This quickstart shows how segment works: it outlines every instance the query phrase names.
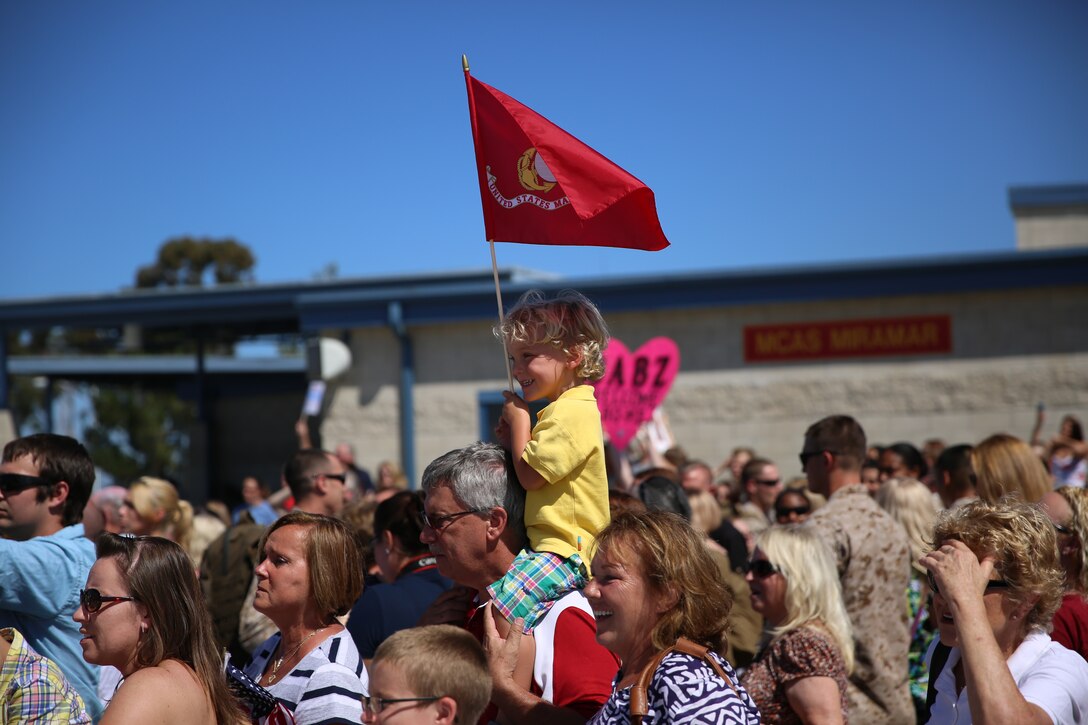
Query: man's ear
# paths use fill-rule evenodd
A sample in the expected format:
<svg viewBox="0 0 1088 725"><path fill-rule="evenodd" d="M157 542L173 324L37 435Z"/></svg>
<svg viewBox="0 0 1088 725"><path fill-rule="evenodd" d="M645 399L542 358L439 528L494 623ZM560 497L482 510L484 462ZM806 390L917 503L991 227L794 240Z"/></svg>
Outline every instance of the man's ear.
<svg viewBox="0 0 1088 725"><path fill-rule="evenodd" d="M435 702L436 716L435 722L441 725L454 725L458 720L458 707L456 702L451 696L442 696Z"/></svg>
<svg viewBox="0 0 1088 725"><path fill-rule="evenodd" d="M48 508L52 509L56 508L58 511L62 510L71 492L69 485L66 481L61 481L50 486L50 491L45 500Z"/></svg>
<svg viewBox="0 0 1088 725"><path fill-rule="evenodd" d="M500 507L494 507L489 510L488 521L487 536L489 540L498 540L502 535L509 524L508 512L504 509Z"/></svg>

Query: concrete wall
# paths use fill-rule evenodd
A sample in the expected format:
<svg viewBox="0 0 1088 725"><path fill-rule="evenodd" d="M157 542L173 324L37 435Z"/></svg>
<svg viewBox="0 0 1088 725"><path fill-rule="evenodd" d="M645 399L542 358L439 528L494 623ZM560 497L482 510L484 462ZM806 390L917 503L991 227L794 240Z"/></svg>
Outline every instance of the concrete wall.
<svg viewBox="0 0 1088 725"><path fill-rule="evenodd" d="M1050 211L1040 214L1032 214L1024 212L1017 214L1015 223L1018 249L1027 250L1088 246L1088 212L1072 210L1064 214L1054 214Z"/></svg>
<svg viewBox="0 0 1088 725"><path fill-rule="evenodd" d="M874 442L911 441L918 445L935 436L949 443L973 442L1000 430L1027 438L1033 425L1036 402L1045 401L1051 411L1046 433L1054 433L1062 414L1073 413L1088 421L1088 290L1087 286L962 294L925 295L841 301L616 314L605 313L615 337L633 349L659 334L676 340L681 352L681 371L664 406L678 440L690 454L717 465L736 445L749 445L781 463L784 476L799 473L798 453L806 425L827 414L846 413L857 416ZM417 475L437 455L478 438L478 394L506 387L502 352L488 322L416 327L411 330L416 362L415 410ZM746 363L743 358L743 328L750 325L949 314L952 321L952 354L769 364ZM353 330L351 344L356 363L346 379L335 387L322 432L327 447L341 440L355 443L361 463L373 470L381 459L399 460L398 364L399 343L389 330L377 328Z"/></svg>

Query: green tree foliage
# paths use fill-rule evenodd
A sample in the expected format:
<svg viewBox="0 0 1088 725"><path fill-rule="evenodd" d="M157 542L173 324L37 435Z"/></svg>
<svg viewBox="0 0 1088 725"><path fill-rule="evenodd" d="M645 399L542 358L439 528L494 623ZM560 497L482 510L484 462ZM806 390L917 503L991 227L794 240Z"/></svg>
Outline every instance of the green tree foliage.
<svg viewBox="0 0 1088 725"><path fill-rule="evenodd" d="M160 248L155 263L138 268L135 285L140 288L191 286L203 286L209 281L220 284L252 281L256 259L248 247L230 238L221 239L178 237L165 242Z"/></svg>
<svg viewBox="0 0 1088 725"><path fill-rule="evenodd" d="M86 446L97 466L113 475L118 482L127 484L141 475L150 475L178 480L182 478L185 456L189 443L189 433L195 421L194 405L179 399L172 391L146 389L139 385L122 386L94 386L89 389L94 407L94 422L85 429L84 437Z"/></svg>

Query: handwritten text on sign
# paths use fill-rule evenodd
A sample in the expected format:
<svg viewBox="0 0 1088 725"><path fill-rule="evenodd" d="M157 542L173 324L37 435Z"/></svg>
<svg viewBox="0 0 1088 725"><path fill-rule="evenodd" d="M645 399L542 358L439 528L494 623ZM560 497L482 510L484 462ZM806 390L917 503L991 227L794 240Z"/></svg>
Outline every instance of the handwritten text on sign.
<svg viewBox="0 0 1088 725"><path fill-rule="evenodd" d="M604 429L613 443L622 450L637 432L642 423L651 419L654 410L663 402L677 374L679 367L679 352L674 340L658 336L648 341L633 353L619 340L612 338L604 354L606 372L604 378L594 384Z"/></svg>
<svg viewBox="0 0 1088 725"><path fill-rule="evenodd" d="M764 362L824 358L836 358L948 353L952 351L950 317L946 315L927 316L756 326L744 327L744 357L746 362Z"/></svg>

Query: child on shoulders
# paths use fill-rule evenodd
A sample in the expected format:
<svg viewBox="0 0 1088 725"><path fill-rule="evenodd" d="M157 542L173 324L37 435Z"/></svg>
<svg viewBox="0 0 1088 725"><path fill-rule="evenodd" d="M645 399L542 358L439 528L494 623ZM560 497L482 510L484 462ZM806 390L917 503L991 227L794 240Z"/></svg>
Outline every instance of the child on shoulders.
<svg viewBox="0 0 1088 725"><path fill-rule="evenodd" d="M567 289L550 301L536 290L525 293L495 333L503 338L523 396L504 390L505 401L497 433L502 444L511 450L518 479L526 491L525 524L530 546L519 554L509 572L487 589L495 606L509 623L522 617L526 633L545 615L552 604L570 591L585 586L589 576L583 559L599 532L609 523L608 490L601 419L591 382L604 376L603 351L609 340L608 328L596 306L580 293ZM552 401L540 413L535 427L527 403L541 399Z"/></svg>

